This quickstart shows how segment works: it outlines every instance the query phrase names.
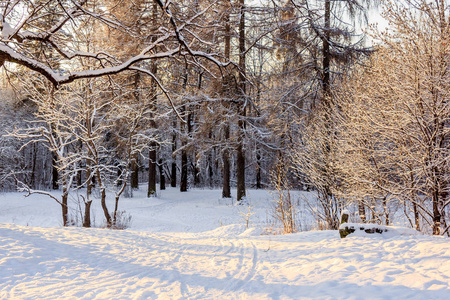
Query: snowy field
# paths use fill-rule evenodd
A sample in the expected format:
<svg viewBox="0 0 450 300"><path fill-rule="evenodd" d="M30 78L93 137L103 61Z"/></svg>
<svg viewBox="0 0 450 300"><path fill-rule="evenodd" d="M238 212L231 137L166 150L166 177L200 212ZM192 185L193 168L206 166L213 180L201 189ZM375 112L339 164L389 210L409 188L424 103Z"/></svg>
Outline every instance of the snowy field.
<svg viewBox="0 0 450 300"><path fill-rule="evenodd" d="M418 235L382 235L350 236L341 240L337 231L307 231L289 235L260 235L272 226L271 193L263 191L249 191L250 210L247 206L233 206L230 200L219 199L219 190L194 190L181 194L174 188L160 193L159 198L147 199L142 192L136 192L133 198L121 200L119 208L132 216L131 228L122 231L97 228L89 229L75 227L61 228L60 207L52 200L39 195L25 198L19 193L0 193L0 299L450 299L450 239ZM298 214L303 229L309 229L313 224L308 212ZM93 207L95 225L101 227L103 218L98 202ZM297 193L295 197L301 206L309 195ZM77 197L71 197L72 208L77 206ZM245 224L249 215L249 229ZM72 209L73 219L78 218Z"/></svg>

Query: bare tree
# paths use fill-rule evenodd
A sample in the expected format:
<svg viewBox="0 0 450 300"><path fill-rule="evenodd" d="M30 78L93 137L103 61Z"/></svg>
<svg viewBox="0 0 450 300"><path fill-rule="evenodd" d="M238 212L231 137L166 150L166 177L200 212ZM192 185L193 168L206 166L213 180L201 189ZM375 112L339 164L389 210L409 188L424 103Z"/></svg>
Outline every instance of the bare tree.
<svg viewBox="0 0 450 300"><path fill-rule="evenodd" d="M75 140L72 134L63 129L67 128L65 122L68 114L72 117L70 110L66 112L64 110L66 106L55 93L55 88L46 82L39 76L35 76L32 83L28 82L27 87L27 93L31 100L38 105L39 109L36 120L32 121L33 125L22 129L16 129L11 135L27 141L23 147L30 143L44 143L54 155L54 168L58 169L59 177L58 183L62 186L61 201L55 196L48 192L40 190L33 190L25 183L21 183L19 190L27 191L28 195L36 193L47 195L57 201L61 206L62 211L63 225L68 227L71 223L68 206L68 198L76 172L77 165L73 163L74 153L69 150Z"/></svg>

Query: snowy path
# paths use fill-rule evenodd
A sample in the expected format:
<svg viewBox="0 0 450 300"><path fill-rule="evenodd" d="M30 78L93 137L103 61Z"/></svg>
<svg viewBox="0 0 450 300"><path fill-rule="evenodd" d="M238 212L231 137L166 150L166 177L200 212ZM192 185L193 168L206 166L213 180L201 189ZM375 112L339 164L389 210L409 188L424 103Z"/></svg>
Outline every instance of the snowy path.
<svg viewBox="0 0 450 300"><path fill-rule="evenodd" d="M357 237L340 240L335 232L330 231L301 233L284 236L254 236L241 225L232 225L201 233L157 233L133 231L115 231L100 229L24 227L11 224L0 224L0 299L248 299L450 299L450 239L421 236L411 237L400 236L391 238L373 237Z"/></svg>

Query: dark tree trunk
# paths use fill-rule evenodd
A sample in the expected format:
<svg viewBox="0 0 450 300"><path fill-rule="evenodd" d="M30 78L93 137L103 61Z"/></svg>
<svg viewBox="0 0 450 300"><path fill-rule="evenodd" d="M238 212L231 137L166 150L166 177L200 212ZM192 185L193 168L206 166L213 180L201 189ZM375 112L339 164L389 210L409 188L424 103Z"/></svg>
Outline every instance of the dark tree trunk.
<svg viewBox="0 0 450 300"><path fill-rule="evenodd" d="M162 160L163 159L159 159L158 168L159 166L160 182L160 190L164 190L166 189L165 185L166 183L164 171L164 166Z"/></svg>
<svg viewBox="0 0 450 300"><path fill-rule="evenodd" d="M182 192L186 192L188 184L187 185L188 171L188 160L186 148L186 140L185 142L186 137L183 137L182 143L181 160L181 168L180 187L180 191ZM186 124L184 124L182 128L186 128ZM186 129L184 129L184 132L186 132ZM182 110L185 111L185 109Z"/></svg>
<svg viewBox="0 0 450 300"><path fill-rule="evenodd" d="M30 182L30 186L34 189L36 189L36 166L37 154L36 143L33 143L31 147L32 161L32 166Z"/></svg>
<svg viewBox="0 0 450 300"><path fill-rule="evenodd" d="M183 106L182 110L183 116L184 114L187 123L182 126L184 135L185 135L182 140L181 162L181 172L180 191L182 192L186 192L188 187L188 156L186 147L187 145L187 135L190 129L190 120L191 116L190 115L187 111L186 106Z"/></svg>
<svg viewBox="0 0 450 300"><path fill-rule="evenodd" d="M148 192L147 197L152 197L156 195L156 153L157 143L152 141L150 146L149 153L149 163L148 184Z"/></svg>
<svg viewBox="0 0 450 300"><path fill-rule="evenodd" d="M108 228L111 228L112 224L112 219L110 214L109 213L106 203L106 190L103 184L100 172L97 168L96 172L98 183L98 184L100 188L101 198L101 202L102 210L103 210L107 225ZM97 164L98 166L98 162L96 162Z"/></svg>
<svg viewBox="0 0 450 300"><path fill-rule="evenodd" d="M150 143L149 156L149 163L148 184L148 188L147 197L151 197L156 196L156 158L157 144L155 140ZM157 95L156 91L157 87L156 81L152 77L151 84L151 91L150 126L152 129L156 129L157 125L155 120L155 116ZM157 15L157 10L158 6L156 0L153 4L153 12L152 10L153 18L153 25L156 25ZM151 68L152 72L155 76L158 70L156 62L152 60L152 64ZM156 41L156 36L152 36L152 41Z"/></svg>
<svg viewBox="0 0 450 300"><path fill-rule="evenodd" d="M200 171L196 163L196 156L195 149L192 151L191 149L192 154L191 159L191 165L192 175L194 187L198 187L200 184ZM188 133L190 138L191 138L192 128L192 121L193 115L191 112L188 116ZM195 147L194 145L193 148Z"/></svg>
<svg viewBox="0 0 450 300"><path fill-rule="evenodd" d="M261 156L261 152L260 145L256 143L256 150L255 148L256 156L256 189L260 189L262 188L261 177L261 170L262 166L261 161L262 157ZM256 84L257 91L256 100L259 105L261 102L261 84L262 78L261 80L261 75L263 72L263 65L260 66L259 74L260 74L257 79ZM259 119L261 116L259 110L256 109L255 112L257 118Z"/></svg>
<svg viewBox="0 0 450 300"><path fill-rule="evenodd" d="M67 178L64 176L62 179L62 198L61 203L63 222L63 226L69 226L70 224L69 220L68 205L68 186Z"/></svg>
<svg viewBox="0 0 450 300"><path fill-rule="evenodd" d="M236 175L237 179L237 201L241 201L246 195L246 193L245 188L246 190L245 181L245 154L243 148L242 142L239 142L237 149L237 171Z"/></svg>
<svg viewBox="0 0 450 300"><path fill-rule="evenodd" d="M213 150L211 150L208 156L208 177L209 187L212 189L214 186L214 182L213 178L214 174L213 165Z"/></svg>
<svg viewBox="0 0 450 300"><path fill-rule="evenodd" d="M174 131L172 135L172 155L171 174L171 187L176 187L177 177L177 162L176 164L177 157L176 153L177 147L177 134L176 136L177 121L176 117L174 118L173 127Z"/></svg>
<svg viewBox="0 0 450 300"><path fill-rule="evenodd" d="M86 174L87 186L87 195L91 195L92 193L93 184L92 183L92 173L89 162L88 164L87 162Z"/></svg>
<svg viewBox="0 0 450 300"><path fill-rule="evenodd" d="M177 173L177 166L175 161L173 161L171 167L171 187L176 187Z"/></svg>
<svg viewBox="0 0 450 300"><path fill-rule="evenodd" d="M207 167L208 175L208 184L211 189L214 187L214 167L213 169L214 164L213 163L214 157L216 157L215 152L216 147L212 147L209 152L208 155L207 161L208 165ZM212 141L216 140L215 139L215 134L214 136L212 130L210 130L209 133L209 139Z"/></svg>
<svg viewBox="0 0 450 300"><path fill-rule="evenodd" d="M131 166L129 166L131 171L130 178L130 183L131 189L139 189L139 177L138 154L134 154L131 160ZM134 80L134 96L136 100L137 103L141 103L142 101L140 85L140 78L141 80L140 72L136 71L135 73ZM122 186L122 184L119 185Z"/></svg>
<svg viewBox="0 0 450 300"><path fill-rule="evenodd" d="M83 227L87 227L87 228L91 227L90 209L91 208L92 200L89 200L85 202L85 210L83 223Z"/></svg>
<svg viewBox="0 0 450 300"><path fill-rule="evenodd" d="M138 189L139 187L139 171L138 156L136 153L131 161L131 172L130 176L131 186L132 189Z"/></svg>
<svg viewBox="0 0 450 300"><path fill-rule="evenodd" d="M230 171L229 150L228 145L230 137L230 129L229 124L225 124L224 129L224 143L225 147L222 152L223 169L222 178L223 178L222 185L222 198L231 198L230 177ZM229 60L231 56L230 54L231 48L231 32L230 17L231 1L227 5L227 10L225 14L225 41L224 54L225 58ZM228 90L230 89L229 82L225 86ZM229 104L227 102L225 107L229 108ZM236 95L227 95L228 97L232 96L233 97Z"/></svg>
<svg viewBox="0 0 450 300"><path fill-rule="evenodd" d="M77 172L76 179L77 187L81 187L82 185L82 165L81 160L78 164L79 170ZM77 145L78 151L81 152L82 150L83 144L81 140L78 140Z"/></svg>
<svg viewBox="0 0 450 300"><path fill-rule="evenodd" d="M414 200L413 205L413 209L415 221L415 229L418 231L420 231L420 221L418 207L416 202Z"/></svg>
<svg viewBox="0 0 450 300"><path fill-rule="evenodd" d="M82 185L82 170L78 170L77 173L76 177L77 187L81 187Z"/></svg>
<svg viewBox="0 0 450 300"><path fill-rule="evenodd" d="M63 226L69 226L68 209L68 196L67 192L63 191L62 200L62 212L63 222Z"/></svg>
<svg viewBox="0 0 450 300"><path fill-rule="evenodd" d="M123 176L123 166L118 166L117 173L117 178L118 178L116 186L119 187L121 187L123 183L122 174Z"/></svg>
<svg viewBox="0 0 450 300"><path fill-rule="evenodd" d="M323 62L322 60L323 66L322 85L325 101L330 101L326 98L330 95L330 65L331 59L330 46L329 39L330 41L331 11L331 5L330 0L325 0L325 22L324 27L325 25L325 35L322 39L323 47L322 51L323 57Z"/></svg>
<svg viewBox="0 0 450 300"><path fill-rule="evenodd" d="M256 152L256 189L262 189L261 176L261 154L259 149L257 149Z"/></svg>
<svg viewBox="0 0 450 300"><path fill-rule="evenodd" d="M238 136L237 155L237 169L236 173L237 185L237 201L241 201L246 196L245 175L245 163L244 140L245 128L246 106L246 80L245 73L246 69L245 54L245 0L240 0L240 11L239 34L239 86L241 98L240 101L240 107L238 108L239 114L238 128L239 128Z"/></svg>
<svg viewBox="0 0 450 300"><path fill-rule="evenodd" d="M106 221L106 226L111 229L112 223L112 219L110 214L109 213L106 203L106 189L103 182L100 172L98 168L95 170L96 174L99 188L100 188L101 205ZM99 161L94 162L97 166L99 165Z"/></svg>
<svg viewBox="0 0 450 300"><path fill-rule="evenodd" d="M111 228L112 224L112 220L107 207L106 202L106 189L102 187L101 190L101 202L102 210L103 210L106 221L106 224L108 228Z"/></svg>
<svg viewBox="0 0 450 300"><path fill-rule="evenodd" d="M201 184L200 171L198 167L195 163L192 163L192 170L194 181L194 187L198 187ZM195 158L195 155L194 156Z"/></svg>
<svg viewBox="0 0 450 300"><path fill-rule="evenodd" d="M325 5L324 26L325 30L324 37L322 37L322 93L323 91L322 100L325 115L324 126L325 133L323 154L324 164L320 175L324 183L323 189L326 191L323 195L325 201L331 204L334 200L332 189L328 180L328 178L332 177L332 171L330 165L331 159L330 155L331 151L332 129L332 112L330 86L330 72L331 54L330 50L331 24L331 0L325 0ZM334 221L337 212L329 211L327 221L330 227L334 229L338 225Z"/></svg>
<svg viewBox="0 0 450 300"><path fill-rule="evenodd" d="M58 190L59 188L58 180L59 180L58 170L56 166L57 166L57 157L55 153L52 153L52 189L54 190Z"/></svg>
<svg viewBox="0 0 450 300"><path fill-rule="evenodd" d="M115 206L113 214L113 224L112 222L113 227L117 229L117 220L118 204L120 197L120 195L116 195L115 200Z"/></svg>
<svg viewBox="0 0 450 300"><path fill-rule="evenodd" d="M187 186L188 168L188 163L187 154L186 150L183 149L181 153L181 174L180 191L182 192L186 192L187 190Z"/></svg>
<svg viewBox="0 0 450 300"><path fill-rule="evenodd" d="M439 194L437 190L437 188L433 193L432 197L433 215L433 235L440 235L441 231L441 213L439 207Z"/></svg>
<svg viewBox="0 0 450 300"><path fill-rule="evenodd" d="M192 175L194 187L198 187L201 183L200 172L198 165L196 163L196 156L195 151L192 156L193 158L191 162L192 171Z"/></svg>
<svg viewBox="0 0 450 300"><path fill-rule="evenodd" d="M223 180L222 197L225 198L231 198L230 179L230 170L229 151L226 147L223 151L222 155L223 163ZM228 129L228 126L225 128Z"/></svg>

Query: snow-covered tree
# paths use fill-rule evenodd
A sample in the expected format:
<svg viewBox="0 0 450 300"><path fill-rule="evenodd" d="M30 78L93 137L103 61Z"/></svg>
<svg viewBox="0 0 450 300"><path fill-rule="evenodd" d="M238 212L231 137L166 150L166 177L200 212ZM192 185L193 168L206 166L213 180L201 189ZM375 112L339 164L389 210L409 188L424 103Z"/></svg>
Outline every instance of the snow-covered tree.
<svg viewBox="0 0 450 300"><path fill-rule="evenodd" d="M450 113L449 98L450 83L449 68L449 21L448 2L442 0L431 2L421 0L400 2L385 0L385 16L392 25L389 32L376 32L375 37L383 42L376 54L372 58L367 67L354 73L341 97L346 118L342 130L344 139L342 145L345 155L343 166L350 175L350 190L358 191L362 199L371 199L382 202L369 204L386 206L389 199L394 199L403 203L406 215L416 229L431 230L433 234L448 234L449 184L450 129L449 124ZM381 209L387 212L389 207Z"/></svg>
<svg viewBox="0 0 450 300"><path fill-rule="evenodd" d="M70 1L51 0L47 1L18 1L9 0L0 2L1 14L1 22L0 61L2 66L5 62L20 65L39 73L45 77L56 87L83 78L90 78L115 74L128 70L139 71L152 77L156 76L150 68L151 64L141 64L142 62L163 60L176 56L185 56L199 64L206 59L220 66L224 65L215 54L196 50L191 48L191 42L204 42L196 33L199 27L196 23L196 19L210 8L209 6L186 19L177 8L176 3L169 1L154 0L158 7L164 12L161 16L167 21L157 29L158 34L156 38L148 40L146 35L139 32L137 27L127 23L126 15L115 14L119 5L110 7L99 1L88 0ZM88 41L83 40L77 33L82 31L88 25L103 35L107 34L112 35L120 33L140 42L134 44L137 48L125 53L116 49L115 45L109 45L102 35L103 47L92 50L85 46ZM90 61L91 68L87 71L81 67L80 59Z"/></svg>

